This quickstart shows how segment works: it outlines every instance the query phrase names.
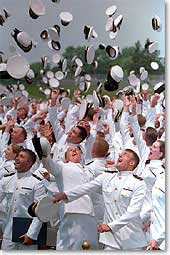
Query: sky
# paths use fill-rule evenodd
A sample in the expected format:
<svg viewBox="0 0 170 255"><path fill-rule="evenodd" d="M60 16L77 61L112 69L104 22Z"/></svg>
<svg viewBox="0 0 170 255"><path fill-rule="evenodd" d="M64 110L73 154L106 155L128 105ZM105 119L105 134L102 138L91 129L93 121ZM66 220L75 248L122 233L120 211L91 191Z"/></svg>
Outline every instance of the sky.
<svg viewBox="0 0 170 255"><path fill-rule="evenodd" d="M119 46L120 50L125 47L133 46L139 39L143 48L147 37L152 41L158 41L160 53L160 57L165 57L165 6L163 0L81 0L62 0L58 3L53 3L52 0L42 0L46 7L46 14L35 20L30 17L28 13L29 7L29 0L0 0L0 13L3 13L3 8L5 8L11 13L11 17L5 22L4 26L0 26L0 51L4 52L6 58L19 53L27 58L27 60L31 63L40 61L41 57L46 55L50 57L56 52L48 47L47 42L42 41L40 34L42 30L47 29L56 24L60 25L61 29L61 35L60 40L62 53L66 47L71 46L77 47L92 44L97 48L100 43L103 43L107 45ZM122 13L123 17L123 22L121 27L115 40L111 40L109 37L109 33L105 31L105 26L107 19L105 12L107 8L112 5L117 5L117 11L113 17L115 18ZM15 28L27 32L37 44L36 48L32 48L31 52L24 53L16 44L10 33ZM89 43L85 40L83 32L84 25L88 25L93 26L98 35L98 39L92 39ZM59 14L63 11L67 11L73 14L73 21L66 27L61 25ZM156 14L161 18L162 24L162 28L161 32L157 32L152 29L151 21ZM16 51L10 52L10 46L16 46Z"/></svg>

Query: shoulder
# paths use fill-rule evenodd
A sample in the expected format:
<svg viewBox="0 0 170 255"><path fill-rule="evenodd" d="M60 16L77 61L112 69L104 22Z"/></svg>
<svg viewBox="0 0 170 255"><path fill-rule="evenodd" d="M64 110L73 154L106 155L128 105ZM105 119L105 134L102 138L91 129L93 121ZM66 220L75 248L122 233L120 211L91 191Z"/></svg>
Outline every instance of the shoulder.
<svg viewBox="0 0 170 255"><path fill-rule="evenodd" d="M4 178L13 176L14 175L16 174L14 173L9 173L11 174L6 174L3 176Z"/></svg>
<svg viewBox="0 0 170 255"><path fill-rule="evenodd" d="M133 177L141 181L143 181L143 178L135 174L133 174Z"/></svg>

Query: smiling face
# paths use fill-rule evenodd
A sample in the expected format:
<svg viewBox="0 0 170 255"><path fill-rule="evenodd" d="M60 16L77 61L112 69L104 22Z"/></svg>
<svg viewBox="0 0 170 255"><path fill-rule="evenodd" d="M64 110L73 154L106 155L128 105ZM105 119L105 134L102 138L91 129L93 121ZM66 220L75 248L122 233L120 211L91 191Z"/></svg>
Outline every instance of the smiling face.
<svg viewBox="0 0 170 255"><path fill-rule="evenodd" d="M133 152L127 151L126 150L122 152L119 156L116 162L115 167L120 171L133 171L136 166L136 162L132 153Z"/></svg>
<svg viewBox="0 0 170 255"><path fill-rule="evenodd" d="M81 159L81 152L79 148L75 147L70 147L67 149L66 156L66 160L67 162L80 163Z"/></svg>
<svg viewBox="0 0 170 255"><path fill-rule="evenodd" d="M29 155L27 155L29 154L23 151L21 151L17 156L15 160L15 169L19 172L26 172L30 169L33 164L33 163Z"/></svg>
<svg viewBox="0 0 170 255"><path fill-rule="evenodd" d="M152 146L150 147L150 151L148 157L148 159L153 160L158 160L162 158L163 154L164 153L160 152L160 145L159 141L155 141L157 142L154 142Z"/></svg>

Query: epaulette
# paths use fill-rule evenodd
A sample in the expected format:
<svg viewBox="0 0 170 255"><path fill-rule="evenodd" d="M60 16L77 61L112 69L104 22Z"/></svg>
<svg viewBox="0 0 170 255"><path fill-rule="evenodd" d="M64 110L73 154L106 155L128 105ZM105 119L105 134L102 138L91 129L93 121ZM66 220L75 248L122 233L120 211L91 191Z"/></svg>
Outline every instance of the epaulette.
<svg viewBox="0 0 170 255"><path fill-rule="evenodd" d="M5 174L4 177L8 177L14 175L16 173L12 173L8 174Z"/></svg>
<svg viewBox="0 0 170 255"><path fill-rule="evenodd" d="M32 176L41 181L43 180L38 176L32 173Z"/></svg>
<svg viewBox="0 0 170 255"><path fill-rule="evenodd" d="M113 171L106 170L103 172L108 173L117 173L119 172L115 170Z"/></svg>
<svg viewBox="0 0 170 255"><path fill-rule="evenodd" d="M164 168L165 170L165 165L161 165L163 169Z"/></svg>
<svg viewBox="0 0 170 255"><path fill-rule="evenodd" d="M84 165L87 166L94 162L95 161L91 161L86 164Z"/></svg>
<svg viewBox="0 0 170 255"><path fill-rule="evenodd" d="M133 174L134 177L142 181L143 179L143 178L135 174Z"/></svg>

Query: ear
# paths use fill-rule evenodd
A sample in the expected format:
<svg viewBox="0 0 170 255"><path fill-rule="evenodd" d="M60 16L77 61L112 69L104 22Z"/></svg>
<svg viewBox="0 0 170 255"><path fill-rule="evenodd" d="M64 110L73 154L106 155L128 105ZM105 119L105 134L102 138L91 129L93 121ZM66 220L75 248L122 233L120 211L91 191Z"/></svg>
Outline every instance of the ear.
<svg viewBox="0 0 170 255"><path fill-rule="evenodd" d="M135 161L133 160L132 159L129 163L130 166L134 166L135 165Z"/></svg>
<svg viewBox="0 0 170 255"><path fill-rule="evenodd" d="M163 152L160 152L160 156L159 159L162 159L163 155Z"/></svg>

